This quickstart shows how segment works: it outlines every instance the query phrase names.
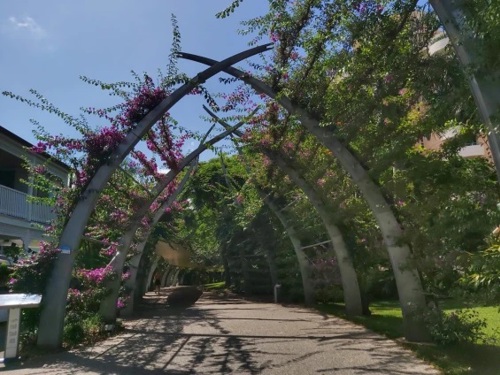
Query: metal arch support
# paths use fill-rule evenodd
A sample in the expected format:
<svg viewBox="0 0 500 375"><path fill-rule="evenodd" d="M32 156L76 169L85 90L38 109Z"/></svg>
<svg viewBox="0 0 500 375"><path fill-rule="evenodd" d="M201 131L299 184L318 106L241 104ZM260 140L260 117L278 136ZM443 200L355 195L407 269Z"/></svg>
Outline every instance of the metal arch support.
<svg viewBox="0 0 500 375"><path fill-rule="evenodd" d="M327 130L319 126L319 122L315 119L305 110L299 106L294 106L290 99L285 96L279 96L270 86L259 80L252 77L232 67L223 70L228 74L241 80L252 87L256 91L266 95L275 100L286 109L290 115L298 115L301 121L310 132L317 137L319 141L334 153L345 171L350 175L354 183L358 185L367 203L373 211L381 230L394 273L403 315L403 328L405 336L409 341L425 342L429 340L429 336L423 324L415 318L408 307L425 309L426 305L421 279L416 269L411 267L404 267L412 257L408 245L399 243L402 233L402 229L387 201L364 167L354 155L336 137L331 135ZM181 54L181 57L204 64L213 65L217 61L195 55Z"/></svg>
<svg viewBox="0 0 500 375"><path fill-rule="evenodd" d="M140 224L141 220L147 213L152 202L177 176L191 162L190 169L177 187L175 192L167 199L157 211L153 219L152 226L158 222L164 214L165 208L169 207L176 199L186 184L196 165L199 155L211 145L216 143L224 138L244 123L240 123L207 141L206 140L215 126L215 124L210 128L200 142L199 146L182 160L177 169L169 171L167 175L153 188L148 202L143 204L141 208L135 212L131 220L131 224L127 229L121 239L118 252L109 264L115 272L121 272L126 259L127 253L132 242L134 235ZM120 284L119 279L110 281L108 286L112 291L102 300L100 308L100 313L105 322L114 323L117 314L116 303L118 296ZM135 288L135 280L137 273L133 272L129 281L129 287ZM138 255L142 257L142 252L144 248L144 241L139 246L140 250ZM131 311L134 302L130 301L128 310Z"/></svg>
<svg viewBox="0 0 500 375"><path fill-rule="evenodd" d="M153 276L158 266L158 264L161 258L159 255L156 255L153 262L150 266L148 274L147 281L146 286L147 284L147 290L149 290L151 286L153 280Z"/></svg>
<svg viewBox="0 0 500 375"><path fill-rule="evenodd" d="M480 116L488 131L487 135L497 176L497 179L500 183L500 150L499 127L498 120L494 116L498 114L498 110L500 103L500 86L497 79L493 79L486 75L486 77L475 74L467 74L470 89L476 103ZM448 36L462 67L466 70L468 66L478 63L479 59L473 48L474 42L474 36L460 30L460 19L462 15L461 7L467 2L463 0L456 1L444 0L430 0L429 2L440 20ZM499 72L491 72L498 78Z"/></svg>
<svg viewBox="0 0 500 375"><path fill-rule="evenodd" d="M52 349L61 348L67 293L76 254L82 235L99 196L101 192L113 173L142 137L167 111L199 84L234 64L247 58L266 51L270 49L272 44L266 44L239 53L211 66L177 89L157 106L149 112L125 138L110 157L109 162L99 168L82 194L62 232L58 247L65 250L64 254L60 253L57 258L42 301L42 309L39 326L37 346Z"/></svg>

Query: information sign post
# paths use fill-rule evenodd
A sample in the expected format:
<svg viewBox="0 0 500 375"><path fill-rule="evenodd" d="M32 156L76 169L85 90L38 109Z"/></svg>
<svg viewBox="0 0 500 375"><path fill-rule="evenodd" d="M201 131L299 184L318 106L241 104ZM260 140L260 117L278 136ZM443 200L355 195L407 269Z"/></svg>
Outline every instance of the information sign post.
<svg viewBox="0 0 500 375"><path fill-rule="evenodd" d="M35 294L5 294L0 296L0 310L8 310L8 320L6 333L5 350L3 361L4 363L10 361L18 359L19 336L21 323L20 319L21 317L20 313L22 308L31 308L38 307L40 304L42 296Z"/></svg>

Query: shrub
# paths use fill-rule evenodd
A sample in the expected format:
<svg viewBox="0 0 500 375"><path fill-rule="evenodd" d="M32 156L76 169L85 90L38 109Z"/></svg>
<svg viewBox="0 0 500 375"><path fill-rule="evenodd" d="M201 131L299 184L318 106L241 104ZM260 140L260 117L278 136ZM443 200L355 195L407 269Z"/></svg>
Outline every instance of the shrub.
<svg viewBox="0 0 500 375"><path fill-rule="evenodd" d="M63 342L70 346L73 346L84 341L85 336L85 332L81 321L68 318L70 314L66 316L64 327L63 336Z"/></svg>
<svg viewBox="0 0 500 375"><path fill-rule="evenodd" d="M105 283L117 276L110 267L104 267L92 269L79 269L74 274L74 283L75 288L70 288L68 291L65 322L63 338L64 344L70 347L82 343L92 343L99 339L104 334L103 323L101 318L98 313L102 299L110 292Z"/></svg>
<svg viewBox="0 0 500 375"><path fill-rule="evenodd" d="M102 320L98 313L89 314L84 318L77 312L70 311L66 314L63 337L65 345L71 347L83 343L93 343L103 336L104 332L104 325Z"/></svg>
<svg viewBox="0 0 500 375"><path fill-rule="evenodd" d="M0 291L8 290L7 284L10 278L11 272L12 272L6 264L0 264Z"/></svg>
<svg viewBox="0 0 500 375"><path fill-rule="evenodd" d="M322 287L316 288L315 293L316 301L320 303L335 303L344 301L342 288L338 286L324 286Z"/></svg>
<svg viewBox="0 0 500 375"><path fill-rule="evenodd" d="M466 343L473 343L486 337L481 330L486 327L486 320L478 318L478 312L473 310L457 310L451 313L444 313L441 309L434 308L427 311L423 314L423 318L428 328L432 338L438 345L452 345Z"/></svg>
<svg viewBox="0 0 500 375"><path fill-rule="evenodd" d="M488 303L496 303L500 302L500 247L499 238L497 237L489 248L483 251L473 254L468 257L469 265L462 276L460 280L461 285L475 300L479 300Z"/></svg>
<svg viewBox="0 0 500 375"><path fill-rule="evenodd" d="M22 259L15 263L13 277L9 283L13 292L28 293L43 294L48 280L51 274L55 260L59 251L54 249L46 248L48 249L42 249L38 254L34 254L28 258Z"/></svg>
<svg viewBox="0 0 500 375"><path fill-rule="evenodd" d="M19 260L14 266L14 271L9 282L10 287L13 292L24 293L43 294L45 290L47 282L51 274L55 260L59 251L50 248L48 244L44 243L42 249L38 254L34 254L28 258ZM22 310L22 319L23 335L27 337L33 336L37 331L40 312L40 307L33 309L26 309Z"/></svg>

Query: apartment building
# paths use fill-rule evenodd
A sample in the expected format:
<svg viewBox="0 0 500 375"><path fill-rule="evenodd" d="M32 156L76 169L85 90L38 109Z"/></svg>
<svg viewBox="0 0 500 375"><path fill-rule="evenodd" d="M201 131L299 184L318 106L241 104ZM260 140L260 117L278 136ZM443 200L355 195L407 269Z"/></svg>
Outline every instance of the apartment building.
<svg viewBox="0 0 500 375"><path fill-rule="evenodd" d="M493 162L491 151L487 139L485 135L480 134L459 150L459 154L463 157L468 158L472 158L481 157ZM422 143L423 147L432 150L437 150L442 147L443 143L457 135L459 130L458 128L451 128L441 134L433 134L428 138L423 138ZM450 42L448 37L444 31L440 30L435 33L428 47L427 53L431 56L446 53L447 48L451 48Z"/></svg>
<svg viewBox="0 0 500 375"><path fill-rule="evenodd" d="M478 135L475 139L473 139L466 145L459 150L459 155L466 158L472 158L481 157L493 162L491 151L486 136L482 135ZM451 128L440 134L434 133L428 138L424 138L421 143L424 148L431 150L438 150L442 147L443 143L457 135L459 129Z"/></svg>
<svg viewBox="0 0 500 375"><path fill-rule="evenodd" d="M39 192L27 183L30 179L27 170L23 167L25 160L34 165L45 165L47 173L62 184L67 186L69 179L70 168L62 162L52 159L47 154L36 154L29 151L33 145L0 125L0 250L13 244L37 251L39 241L43 238L44 228L54 216L52 207L44 204L29 201L28 196L41 196L47 192Z"/></svg>

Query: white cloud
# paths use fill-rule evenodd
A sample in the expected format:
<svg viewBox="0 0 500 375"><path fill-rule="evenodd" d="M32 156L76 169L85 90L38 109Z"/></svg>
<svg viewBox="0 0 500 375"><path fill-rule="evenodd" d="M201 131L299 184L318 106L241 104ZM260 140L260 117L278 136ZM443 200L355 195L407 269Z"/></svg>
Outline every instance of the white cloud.
<svg viewBox="0 0 500 375"><path fill-rule="evenodd" d="M8 18L9 22L10 28L15 30L19 32L23 32L28 34L31 37L38 40L43 39L47 36L47 32L31 17L27 16L28 17L19 18L12 16Z"/></svg>

